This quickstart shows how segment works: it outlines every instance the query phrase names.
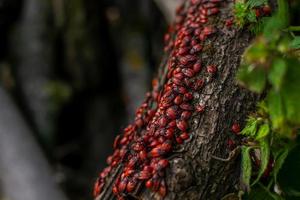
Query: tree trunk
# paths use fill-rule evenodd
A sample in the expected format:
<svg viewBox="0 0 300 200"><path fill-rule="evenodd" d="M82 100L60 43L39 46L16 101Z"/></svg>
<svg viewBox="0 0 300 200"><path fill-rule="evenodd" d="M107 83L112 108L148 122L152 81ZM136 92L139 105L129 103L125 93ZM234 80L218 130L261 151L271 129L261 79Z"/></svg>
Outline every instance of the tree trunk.
<svg viewBox="0 0 300 200"><path fill-rule="evenodd" d="M0 119L0 186L3 187L4 199L17 200L37 200L41 199L46 200L65 200L67 199L57 184L54 175L41 150L34 139L30 130L23 118L13 103L12 99L8 95L1 86L0 91L0 109L1 107Z"/></svg>
<svg viewBox="0 0 300 200"><path fill-rule="evenodd" d="M175 199L188 200L201 199L205 200L212 199L221 199L227 194L238 191L241 187L239 180L240 172L239 155L225 161L216 158L228 158L233 149L228 146L227 141L232 138L237 146L239 142L239 137L235 136L231 130L233 123L238 123L242 127L247 116L254 109L259 96L248 91L240 87L236 84L235 78L236 72L240 63L242 53L249 44L251 40L251 33L246 30L238 30L233 27L225 25L225 21L232 19L233 15L232 11L233 1L226 1L218 3L220 11L217 15L209 16L208 23L203 26L208 27L214 27L215 33L209 36L203 43L203 49L197 58L202 64L203 69L196 78L202 78L205 82L203 87L193 92L194 99L191 104L195 107L200 104L205 106L203 112L199 112L193 111L192 117L188 120L190 138L183 143L174 145L173 151L167 158L171 164L166 170L165 178L166 182L167 192L166 196L164 197L157 193L145 188L143 183L139 182L135 192L122 194L125 199L166 199L171 200ZM114 199L114 195L112 191L114 184L125 163L124 158L119 165L105 178L104 185L100 194L96 199ZM168 80L167 73L168 69L167 64L172 59L171 50L159 69L160 88L166 85ZM211 65L217 66L217 72L211 75L205 67ZM187 1L182 15L185 15L187 11L192 5ZM145 130L148 124L143 129L138 131L139 135L143 135L147 132ZM189 18L185 18L182 24L186 23ZM175 41L179 34L175 32Z"/></svg>

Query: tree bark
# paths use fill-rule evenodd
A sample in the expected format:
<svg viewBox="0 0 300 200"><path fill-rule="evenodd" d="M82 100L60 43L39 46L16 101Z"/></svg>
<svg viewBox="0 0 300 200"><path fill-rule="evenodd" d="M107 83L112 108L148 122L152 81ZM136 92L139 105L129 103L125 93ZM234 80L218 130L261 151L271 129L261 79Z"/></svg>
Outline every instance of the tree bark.
<svg viewBox="0 0 300 200"><path fill-rule="evenodd" d="M202 66L214 65L218 66L218 70L215 76L207 76L203 69L198 76L204 79L206 83L202 89L194 93L194 98L193 102L194 106L201 104L205 105L205 111L201 114L194 112L189 122L191 126L190 131L192 136L189 140L181 145L178 145L168 159L170 163L170 167L166 171L166 175L167 195L163 198L157 193L147 189L141 185L133 194L129 194L130 199L163 199L172 200L176 199L197 200L221 199L226 195L230 193L237 192L241 187L239 180L240 171L239 158L238 154L227 161L222 161L213 157L227 158L232 151L227 144L229 138L233 139L238 145L240 139L231 132L232 123L239 123L242 127L247 116L251 112L255 109L256 102L259 100L259 96L248 91L238 86L235 80L236 72L240 63L242 53L251 41L252 36L250 32L246 30L239 30L225 26L225 20L233 17L232 9L233 1L223 1L220 7L221 12L208 23L215 27L217 31L205 41L204 48L198 59L202 61ZM122 166L121 163L106 179L103 191L96 199L100 200L114 199L112 192L112 186ZM159 75L161 87L166 79L166 73L160 73ZM158 70L161 72L165 70L167 61L165 60Z"/></svg>
<svg viewBox="0 0 300 200"><path fill-rule="evenodd" d="M15 71L18 89L20 89L20 96L24 101L23 105L22 105L27 112L30 118L30 122L44 144L53 142L53 113L50 107L50 92L46 91L49 88L50 78L53 74L52 67L52 54L51 33L52 27L48 25L49 17L50 3L45 0L24 0L24 5L20 21L17 25L13 35L12 50L12 56L17 59L13 61L16 67Z"/></svg>

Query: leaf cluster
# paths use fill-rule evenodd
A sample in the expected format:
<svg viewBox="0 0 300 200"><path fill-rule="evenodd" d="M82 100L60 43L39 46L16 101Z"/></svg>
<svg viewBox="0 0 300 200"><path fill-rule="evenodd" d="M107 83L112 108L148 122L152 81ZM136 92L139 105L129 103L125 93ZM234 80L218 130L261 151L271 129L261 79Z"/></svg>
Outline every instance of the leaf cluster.
<svg viewBox="0 0 300 200"><path fill-rule="evenodd" d="M244 137L248 138L248 143L246 142L242 148L242 182L250 192L244 198L249 199L293 199L300 199L300 148L298 136L299 135L300 119L300 58L299 54L300 42L300 37L293 33L300 27L289 27L289 13L287 0L278 0L278 9L275 14L264 22L262 32L255 40L251 46L245 51L240 69L237 75L237 79L240 84L254 92L267 94L265 99L259 103L257 111L249 117L245 127L241 132ZM250 0L246 2L238 2L237 8L238 16L246 18L242 14L249 8L259 5L262 1L254 0ZM259 168L255 170L253 156L258 158L259 164ZM272 171L267 181L263 178L272 167Z"/></svg>

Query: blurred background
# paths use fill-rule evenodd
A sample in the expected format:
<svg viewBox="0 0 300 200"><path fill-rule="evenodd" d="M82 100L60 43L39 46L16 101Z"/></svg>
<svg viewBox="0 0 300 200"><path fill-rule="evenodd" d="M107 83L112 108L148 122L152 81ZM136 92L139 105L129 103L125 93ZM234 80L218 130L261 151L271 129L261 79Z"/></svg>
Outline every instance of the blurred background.
<svg viewBox="0 0 300 200"><path fill-rule="evenodd" d="M152 78L163 54L163 35L173 17L174 9L180 0L0 0L0 129L0 200L13 200L31 199L40 192L57 200L51 195L60 190L67 196L61 198L78 200L91 198L93 184L99 172L105 165L105 159L112 151L112 143L114 138L133 117L136 107L142 102L144 95L150 88ZM38 199L48 199L44 196Z"/></svg>

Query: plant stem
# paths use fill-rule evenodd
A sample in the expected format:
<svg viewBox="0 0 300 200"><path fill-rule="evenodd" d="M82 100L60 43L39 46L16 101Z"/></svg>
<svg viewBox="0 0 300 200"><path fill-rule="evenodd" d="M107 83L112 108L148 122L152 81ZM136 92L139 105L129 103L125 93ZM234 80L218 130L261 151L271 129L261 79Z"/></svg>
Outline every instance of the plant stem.
<svg viewBox="0 0 300 200"><path fill-rule="evenodd" d="M300 26L291 26L287 29L290 31L300 31Z"/></svg>

